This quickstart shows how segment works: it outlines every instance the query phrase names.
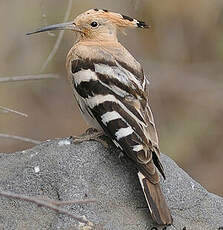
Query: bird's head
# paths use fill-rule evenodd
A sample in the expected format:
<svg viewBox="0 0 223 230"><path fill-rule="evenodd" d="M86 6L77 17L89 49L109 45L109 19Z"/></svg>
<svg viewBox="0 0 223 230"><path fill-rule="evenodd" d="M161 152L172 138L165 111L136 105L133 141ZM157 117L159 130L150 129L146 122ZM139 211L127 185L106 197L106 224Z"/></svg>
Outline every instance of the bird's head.
<svg viewBox="0 0 223 230"><path fill-rule="evenodd" d="M127 16L112 12L106 10L96 9L91 9L75 17L74 21L48 26L41 28L33 32L26 34L28 35L41 32L53 30L71 30L80 34L83 39L98 39L102 40L105 39L116 39L117 29L132 28L148 28L151 26L146 25L145 22L137 20Z"/></svg>

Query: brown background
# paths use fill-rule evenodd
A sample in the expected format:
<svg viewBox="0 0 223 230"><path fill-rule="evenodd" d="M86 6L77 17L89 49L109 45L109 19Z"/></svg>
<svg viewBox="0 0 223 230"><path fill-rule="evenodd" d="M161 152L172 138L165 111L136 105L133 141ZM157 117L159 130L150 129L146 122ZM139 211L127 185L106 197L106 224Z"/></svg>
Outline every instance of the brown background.
<svg viewBox="0 0 223 230"><path fill-rule="evenodd" d="M223 156L222 152L223 146L223 82L222 78L223 44L223 0L186 0L120 0L99 0L77 1L73 0L72 12L68 20L71 20L80 13L91 8L104 8L143 20L152 25L152 30L135 30L127 31L127 36L120 34L120 40L143 66L150 79L151 102L160 138L160 146L162 151L171 157L195 179L212 192L223 195L223 183L222 174ZM80 134L87 128L79 113L70 88L66 79L65 64L65 56L74 41L74 35L70 32L66 32L58 51L43 73L58 73L61 77L57 80L47 80L26 82L0 83L0 105L16 109L26 113L30 116L26 118L12 114L0 112L0 133L5 133L29 137L38 140L43 140ZM26 32L47 24L53 24L62 22L66 11L68 1L54 0L15 0L13 1L0 1L0 77L30 74L39 74L42 65L55 44L58 32L54 36L44 33L29 37L25 36ZM0 152L9 152L30 148L31 144L13 140L0 138Z"/></svg>

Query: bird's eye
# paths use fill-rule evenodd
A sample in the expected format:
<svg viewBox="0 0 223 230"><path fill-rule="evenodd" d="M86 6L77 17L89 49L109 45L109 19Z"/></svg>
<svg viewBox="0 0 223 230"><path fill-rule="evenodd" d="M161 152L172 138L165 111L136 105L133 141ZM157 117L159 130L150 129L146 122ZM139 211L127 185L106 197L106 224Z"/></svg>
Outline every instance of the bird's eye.
<svg viewBox="0 0 223 230"><path fill-rule="evenodd" d="M92 28L93 27L97 27L98 25L98 23L94 21L91 23Z"/></svg>

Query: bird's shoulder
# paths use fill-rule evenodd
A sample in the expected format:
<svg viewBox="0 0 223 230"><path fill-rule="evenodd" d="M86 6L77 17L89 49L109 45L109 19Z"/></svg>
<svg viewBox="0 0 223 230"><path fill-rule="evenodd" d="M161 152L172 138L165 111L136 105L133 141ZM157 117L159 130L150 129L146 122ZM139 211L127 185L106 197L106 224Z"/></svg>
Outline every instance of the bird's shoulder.
<svg viewBox="0 0 223 230"><path fill-rule="evenodd" d="M132 73L142 84L144 79L144 75L143 70L140 64L130 53L127 49L118 42L110 43L87 42L79 42L74 45L68 54L67 59L67 65L72 65L74 62L76 66L84 63L100 63L106 65L123 67Z"/></svg>

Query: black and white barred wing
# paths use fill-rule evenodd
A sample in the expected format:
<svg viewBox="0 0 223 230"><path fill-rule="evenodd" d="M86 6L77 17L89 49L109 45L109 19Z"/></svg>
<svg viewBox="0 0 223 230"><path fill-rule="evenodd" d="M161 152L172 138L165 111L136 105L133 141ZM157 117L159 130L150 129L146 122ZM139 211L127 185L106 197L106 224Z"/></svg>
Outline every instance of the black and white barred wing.
<svg viewBox="0 0 223 230"><path fill-rule="evenodd" d="M151 111L148 104L147 83L142 73L135 71L125 64L116 60L110 61L100 60L78 59L71 62L73 84L77 100L83 113L87 113L90 120L94 120L123 152L127 154L130 158L136 162L139 169L145 176L155 183L159 181L155 166L162 171L159 161L159 153L157 135Z"/></svg>

